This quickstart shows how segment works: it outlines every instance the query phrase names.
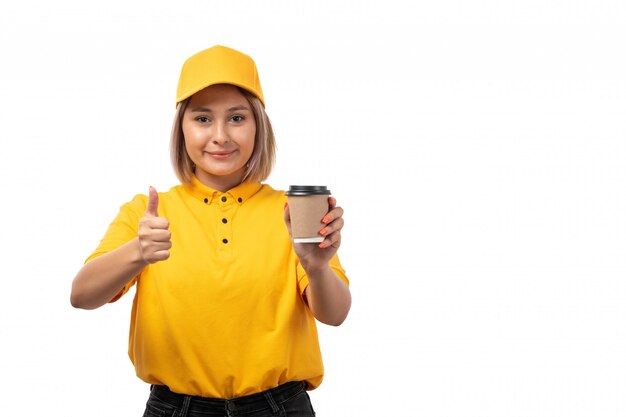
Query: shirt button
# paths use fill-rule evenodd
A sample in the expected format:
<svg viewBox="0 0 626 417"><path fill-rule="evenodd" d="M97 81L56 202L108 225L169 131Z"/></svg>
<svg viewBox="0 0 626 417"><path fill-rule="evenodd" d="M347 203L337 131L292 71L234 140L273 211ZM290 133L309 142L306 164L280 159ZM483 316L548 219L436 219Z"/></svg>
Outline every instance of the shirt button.
<svg viewBox="0 0 626 417"><path fill-rule="evenodd" d="M239 197L238 200L239 203L243 203L241 202L243 201L241 197Z"/></svg>
<svg viewBox="0 0 626 417"><path fill-rule="evenodd" d="M226 224L228 221L226 218L223 218L222 221L222 223Z"/></svg>
<svg viewBox="0 0 626 417"><path fill-rule="evenodd" d="M221 199L222 202L226 202L227 201L227 197L226 196L222 196Z"/></svg>
<svg viewBox="0 0 626 417"><path fill-rule="evenodd" d="M222 238L222 242L225 244L229 243L228 242L228 240L224 238L223 240Z"/></svg>

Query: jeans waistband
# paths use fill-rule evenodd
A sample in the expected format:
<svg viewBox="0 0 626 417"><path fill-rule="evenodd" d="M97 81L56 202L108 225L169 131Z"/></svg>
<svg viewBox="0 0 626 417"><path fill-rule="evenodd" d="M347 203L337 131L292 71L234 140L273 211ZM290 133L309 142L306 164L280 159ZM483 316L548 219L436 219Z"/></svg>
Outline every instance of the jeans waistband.
<svg viewBox="0 0 626 417"><path fill-rule="evenodd" d="M228 415L251 412L260 410L269 409L275 412L278 408L277 406L298 394L306 390L307 386L306 382L302 381L293 382L289 382L268 390L250 395L229 399L210 398L174 393L167 386L161 385L152 385L151 390L151 396L155 396L158 400L189 412L202 413L221 412L226 411Z"/></svg>

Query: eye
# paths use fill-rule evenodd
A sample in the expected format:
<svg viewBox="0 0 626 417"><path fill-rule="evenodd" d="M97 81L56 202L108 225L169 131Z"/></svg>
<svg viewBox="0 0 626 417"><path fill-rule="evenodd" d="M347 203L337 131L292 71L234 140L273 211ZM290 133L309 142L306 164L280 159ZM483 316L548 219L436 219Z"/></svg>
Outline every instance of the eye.
<svg viewBox="0 0 626 417"><path fill-rule="evenodd" d="M203 123L207 123L209 120L209 118L205 116L199 116L194 119L197 121Z"/></svg>
<svg viewBox="0 0 626 417"><path fill-rule="evenodd" d="M242 122L245 118L243 116L239 115L233 115L231 119L235 122Z"/></svg>

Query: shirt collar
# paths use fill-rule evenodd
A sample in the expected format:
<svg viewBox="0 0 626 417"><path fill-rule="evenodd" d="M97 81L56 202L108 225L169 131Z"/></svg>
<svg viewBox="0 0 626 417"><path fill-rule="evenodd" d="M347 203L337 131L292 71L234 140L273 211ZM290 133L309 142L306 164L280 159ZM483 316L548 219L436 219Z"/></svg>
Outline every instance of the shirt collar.
<svg viewBox="0 0 626 417"><path fill-rule="evenodd" d="M223 197L230 199L237 204L242 205L250 198L259 191L262 186L260 183L246 181L225 192L221 192L209 187L198 180L196 176L192 175L191 183L184 185L184 188L192 195L196 198L207 204L211 204L215 200L219 200Z"/></svg>

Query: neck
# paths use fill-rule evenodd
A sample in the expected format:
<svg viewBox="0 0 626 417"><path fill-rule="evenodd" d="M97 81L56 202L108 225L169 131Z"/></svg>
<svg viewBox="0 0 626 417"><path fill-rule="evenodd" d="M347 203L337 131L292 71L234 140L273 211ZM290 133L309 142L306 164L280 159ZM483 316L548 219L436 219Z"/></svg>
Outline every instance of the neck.
<svg viewBox="0 0 626 417"><path fill-rule="evenodd" d="M221 192L225 192L237 186L242 183L244 174L243 170L229 175L223 176L218 176L209 174L201 170L196 170L195 174L199 181L205 185L213 189Z"/></svg>

